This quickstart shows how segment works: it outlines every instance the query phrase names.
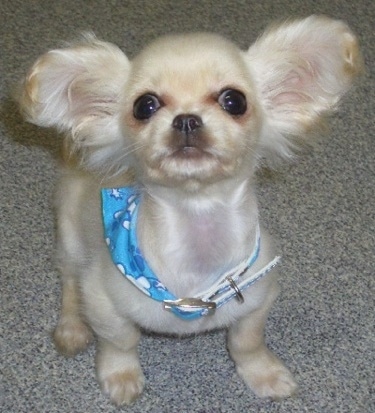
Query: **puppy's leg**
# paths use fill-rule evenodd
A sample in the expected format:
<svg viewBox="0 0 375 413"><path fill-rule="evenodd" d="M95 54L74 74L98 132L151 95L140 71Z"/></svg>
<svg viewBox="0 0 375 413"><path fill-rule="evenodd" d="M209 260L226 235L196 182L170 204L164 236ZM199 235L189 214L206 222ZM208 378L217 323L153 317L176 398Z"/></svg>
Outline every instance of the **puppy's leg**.
<svg viewBox="0 0 375 413"><path fill-rule="evenodd" d="M58 265L60 270L62 285L62 301L60 317L56 328L54 332L54 340L57 350L66 356L73 356L86 348L93 338L92 331L85 323L82 314L81 293L78 278L80 274L80 270L83 253L83 248L78 229L79 227L78 223L79 203L81 188L81 180L75 174L71 173L64 176L60 183L59 190L56 197L57 203L57 222L58 228L57 247Z"/></svg>
<svg viewBox="0 0 375 413"><path fill-rule="evenodd" d="M80 293L78 283L74 275L62 274L62 301L61 312L59 320L53 335L56 348L62 354L68 357L73 357L78 353L86 349L93 338L91 330L82 319L81 312Z"/></svg>
<svg viewBox="0 0 375 413"><path fill-rule="evenodd" d="M268 303L265 306L253 312L230 328L228 339L228 348L232 357L236 364L237 372L258 397L270 397L274 399L278 399L290 396L296 391L297 387L292 375L279 359L266 347L264 340L264 330L267 317L269 311L272 303Z"/></svg>
<svg viewBox="0 0 375 413"><path fill-rule="evenodd" d="M118 405L132 403L142 393L144 385L144 378L139 361L137 347L140 338L140 334L139 330L130 324L126 324L121 320L116 320L115 326L112 319L113 335L107 338L99 337L99 346L97 354L97 370L98 380L104 393L108 394L112 402Z"/></svg>
<svg viewBox="0 0 375 413"><path fill-rule="evenodd" d="M142 392L144 385L144 378L139 361L137 348L141 335L139 329L129 320L125 317L118 314L116 310L100 282L96 283L95 276L90 279L83 286L86 314L91 326L95 332L98 338L98 346L96 358L97 376L103 392L109 395L111 401L117 405L125 404L129 404L135 400Z"/></svg>

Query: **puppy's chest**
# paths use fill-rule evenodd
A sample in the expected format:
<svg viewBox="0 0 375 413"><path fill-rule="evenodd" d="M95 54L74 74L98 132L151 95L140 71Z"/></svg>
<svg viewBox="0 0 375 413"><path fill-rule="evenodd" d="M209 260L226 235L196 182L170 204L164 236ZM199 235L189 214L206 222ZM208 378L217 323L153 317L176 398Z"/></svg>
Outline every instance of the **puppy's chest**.
<svg viewBox="0 0 375 413"><path fill-rule="evenodd" d="M185 254L192 257L194 261L203 265L205 262L209 265L217 260L222 254L231 256L231 250L234 249L235 238L237 238L234 233L230 223L222 219L218 223L218 220L210 217L197 217L199 218L192 219L185 224L184 233L181 233L179 241L181 249L185 249Z"/></svg>
<svg viewBox="0 0 375 413"><path fill-rule="evenodd" d="M178 225L169 228L165 235L165 247L162 252L169 274L177 274L179 285L186 283L186 287L195 283L201 286L210 282L235 265L243 258L247 237L247 228L241 220L235 219L229 214L223 213L191 217L181 220Z"/></svg>

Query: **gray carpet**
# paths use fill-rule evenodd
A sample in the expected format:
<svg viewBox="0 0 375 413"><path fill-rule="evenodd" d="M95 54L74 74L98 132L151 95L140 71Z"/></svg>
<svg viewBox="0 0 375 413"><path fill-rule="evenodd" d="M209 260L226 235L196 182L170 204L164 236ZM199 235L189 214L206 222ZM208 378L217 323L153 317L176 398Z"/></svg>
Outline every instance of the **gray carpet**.
<svg viewBox="0 0 375 413"><path fill-rule="evenodd" d="M347 98L339 113L333 117L331 131L312 153L302 156L298 163L281 168L277 173L259 175L259 192L263 221L279 243L283 259L281 274L282 293L271 315L267 328L267 342L293 371L300 385L299 393L295 398L277 402L258 399L248 390L237 376L225 349L225 333L219 332L183 339L149 336L142 338L140 351L147 382L144 394L134 405L122 409L127 412L278 412L282 413L323 412L361 413L374 411L374 284L375 216L374 61L375 2L371 0L344 1L274 0L256 1L201 0L122 1L118 0L0 0L0 88L1 96L0 203L1 209L0 232L1 251L0 274L1 292L0 347L0 411L5 413L112 412L117 411L100 392L95 378L93 346L85 353L73 359L65 359L54 350L50 335L58 316L60 293L59 277L53 265L54 221L50 206L56 178L57 153L60 143L53 133L24 123L8 96L10 88L39 54L74 37L82 30L92 29L100 37L117 44L132 55L155 36L168 32L195 30L211 30L227 36L243 47L248 45L268 22L281 17L322 13L348 21L360 37L368 72Z"/></svg>

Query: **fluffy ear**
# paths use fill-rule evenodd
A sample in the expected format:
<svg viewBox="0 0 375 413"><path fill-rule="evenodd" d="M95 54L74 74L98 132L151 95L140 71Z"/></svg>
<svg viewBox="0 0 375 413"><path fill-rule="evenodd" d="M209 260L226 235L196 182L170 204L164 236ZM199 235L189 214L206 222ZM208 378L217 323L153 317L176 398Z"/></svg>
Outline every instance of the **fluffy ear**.
<svg viewBox="0 0 375 413"><path fill-rule="evenodd" d="M55 127L62 131L68 131L73 141L73 145L79 149L92 151L92 149L102 147L104 151L108 151L111 145L116 145L120 139L119 120L119 107L120 101L128 75L130 65L128 59L120 49L111 44L100 41L90 34L85 36L82 41L65 48L50 51L38 59L31 69L24 81L19 98L21 109L27 120L41 126Z"/></svg>
<svg viewBox="0 0 375 413"><path fill-rule="evenodd" d="M271 27L245 54L245 58L251 72L254 76L265 118L265 123L261 138L261 145L266 155L276 155L286 158L291 156L299 139L306 139L309 133L321 126L326 113L335 109L339 100L352 84L353 78L362 71L362 62L356 38L347 26L342 22L319 16L311 16L305 19L287 22L276 27Z"/></svg>

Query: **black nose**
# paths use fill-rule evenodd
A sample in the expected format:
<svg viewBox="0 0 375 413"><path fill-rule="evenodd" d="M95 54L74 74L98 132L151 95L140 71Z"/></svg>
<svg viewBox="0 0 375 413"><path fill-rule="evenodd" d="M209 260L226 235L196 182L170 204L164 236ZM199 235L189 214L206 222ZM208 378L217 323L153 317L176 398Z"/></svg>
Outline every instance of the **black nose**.
<svg viewBox="0 0 375 413"><path fill-rule="evenodd" d="M203 125L202 119L199 116L191 114L183 114L176 116L172 124L173 128L174 128L186 134L194 132L197 129Z"/></svg>

